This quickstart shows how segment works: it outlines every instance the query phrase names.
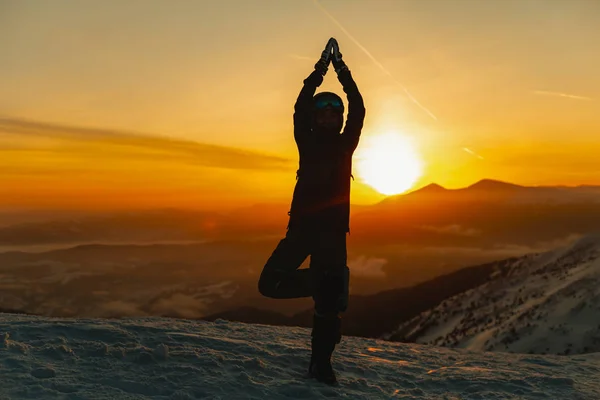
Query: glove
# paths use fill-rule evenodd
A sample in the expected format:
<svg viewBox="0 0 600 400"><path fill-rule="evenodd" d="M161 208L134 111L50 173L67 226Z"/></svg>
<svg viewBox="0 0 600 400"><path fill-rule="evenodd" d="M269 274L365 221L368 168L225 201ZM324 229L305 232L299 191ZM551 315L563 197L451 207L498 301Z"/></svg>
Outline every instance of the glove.
<svg viewBox="0 0 600 400"><path fill-rule="evenodd" d="M333 40L333 46L332 50L331 61L334 67L335 71L338 75L343 71L347 71L348 69L347 65L345 63L342 58L342 55L339 50L339 46L336 40L334 38Z"/></svg>
<svg viewBox="0 0 600 400"><path fill-rule="evenodd" d="M317 71L323 76L327 73L328 69L329 60L320 59L315 65L314 67L316 71Z"/></svg>
<svg viewBox="0 0 600 400"><path fill-rule="evenodd" d="M331 60L332 51L334 44L335 40L334 38L330 38L325 48L322 53L319 61L315 65L315 69L324 76L328 70L328 66Z"/></svg>

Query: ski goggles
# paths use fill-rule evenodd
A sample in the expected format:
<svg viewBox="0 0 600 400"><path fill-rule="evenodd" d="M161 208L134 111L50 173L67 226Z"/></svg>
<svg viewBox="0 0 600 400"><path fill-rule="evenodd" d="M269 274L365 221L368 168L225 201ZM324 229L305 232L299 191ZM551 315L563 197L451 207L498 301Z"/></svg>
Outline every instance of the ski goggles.
<svg viewBox="0 0 600 400"><path fill-rule="evenodd" d="M343 110L344 107L342 102L339 99L331 97L327 97L323 98L320 98L315 101L314 105L315 109L320 110L324 109L329 106L337 110Z"/></svg>

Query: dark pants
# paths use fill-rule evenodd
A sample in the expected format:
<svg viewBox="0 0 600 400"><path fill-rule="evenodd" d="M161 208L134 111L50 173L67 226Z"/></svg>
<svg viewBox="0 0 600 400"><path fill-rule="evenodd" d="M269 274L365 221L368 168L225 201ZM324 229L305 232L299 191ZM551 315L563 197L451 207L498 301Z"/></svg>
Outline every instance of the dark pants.
<svg viewBox="0 0 600 400"><path fill-rule="evenodd" d="M280 241L265 265L259 280L258 287L261 294L267 297L279 299L286 299L308 297L313 297L315 304L314 308L317 314L336 316L341 312L346 311L348 305L349 273L347 265L346 231L328 232L305 231L289 229L285 238ZM308 269L298 269L301 265L310 254L310 265Z"/></svg>

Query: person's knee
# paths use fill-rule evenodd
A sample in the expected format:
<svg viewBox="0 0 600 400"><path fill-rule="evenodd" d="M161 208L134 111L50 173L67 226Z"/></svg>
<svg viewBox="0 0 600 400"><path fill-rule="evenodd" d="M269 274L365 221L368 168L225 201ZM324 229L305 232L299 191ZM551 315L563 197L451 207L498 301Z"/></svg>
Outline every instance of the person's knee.
<svg viewBox="0 0 600 400"><path fill-rule="evenodd" d="M273 271L264 271L261 275L258 282L258 290L261 295L272 298L276 298L277 285L279 281L280 275Z"/></svg>
<svg viewBox="0 0 600 400"><path fill-rule="evenodd" d="M266 297L272 297L272 290L273 286L268 277L268 274L262 274L258 282L258 290L260 294Z"/></svg>

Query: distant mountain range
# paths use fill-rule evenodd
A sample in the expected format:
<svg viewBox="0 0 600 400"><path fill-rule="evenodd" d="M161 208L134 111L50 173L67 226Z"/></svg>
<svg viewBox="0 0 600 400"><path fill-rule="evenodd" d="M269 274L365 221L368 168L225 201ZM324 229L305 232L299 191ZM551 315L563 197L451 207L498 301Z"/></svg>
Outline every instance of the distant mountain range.
<svg viewBox="0 0 600 400"><path fill-rule="evenodd" d="M494 202L498 201L517 202L540 202L563 203L600 202L600 186L526 186L489 179L484 179L464 188L448 189L440 185L433 183L402 195L391 196L381 201L378 205L389 205L408 200L427 200L428 196L439 201L447 200L478 201L489 201Z"/></svg>
<svg viewBox="0 0 600 400"><path fill-rule="evenodd" d="M492 180L482 180L466 188L449 189L433 184L403 195L393 196L354 215L352 219L352 227L355 240L367 244L393 244L399 242L412 245L443 246L464 246L486 248L511 245L535 247L544 242L553 242L570 236L591 233L600 225L600 187L523 186Z"/></svg>
<svg viewBox="0 0 600 400"><path fill-rule="evenodd" d="M559 186L530 187L486 179L462 189L447 189L434 183L406 194L389 197L374 205L353 207L351 226L353 236L366 242L385 243L401 241L408 244L425 243L429 245L441 244L462 244L467 240L472 244L490 246L516 239L523 245L537 241L552 240L572 234L585 234L600 223L600 187L592 186L565 187ZM199 241L261 235L279 235L286 231L288 204L255 204L226 213L221 212L168 209L122 212L86 216L79 214L69 219L60 214L52 221L46 212L42 221L36 223L30 219L22 223L0 223L0 246L46 244L70 244L96 242L114 243L123 242Z"/></svg>

